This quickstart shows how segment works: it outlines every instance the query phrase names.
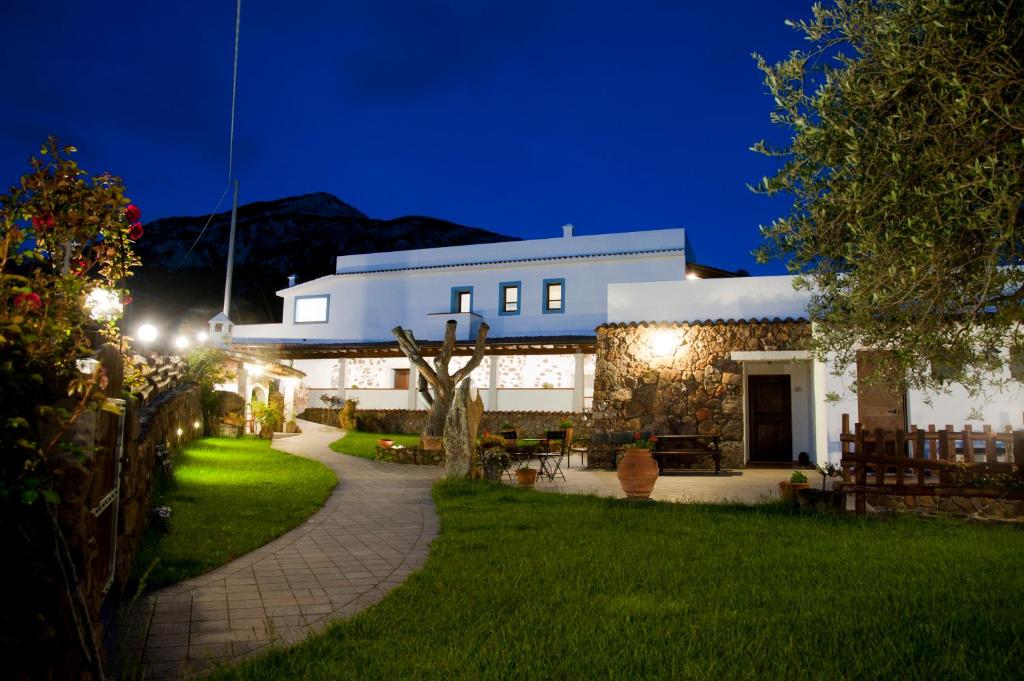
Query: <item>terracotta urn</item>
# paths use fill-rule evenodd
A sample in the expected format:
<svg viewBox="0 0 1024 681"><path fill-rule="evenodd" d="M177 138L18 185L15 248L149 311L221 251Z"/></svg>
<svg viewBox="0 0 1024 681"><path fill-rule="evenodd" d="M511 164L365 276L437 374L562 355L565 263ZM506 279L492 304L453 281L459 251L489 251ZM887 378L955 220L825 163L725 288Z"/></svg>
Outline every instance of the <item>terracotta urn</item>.
<svg viewBox="0 0 1024 681"><path fill-rule="evenodd" d="M538 474L538 470L531 468L522 468L517 470L515 474L518 484L525 487L533 487L536 482Z"/></svg>
<svg viewBox="0 0 1024 681"><path fill-rule="evenodd" d="M657 462L651 457L649 449L630 448L620 460L617 469L617 474L621 487L629 499L647 499L652 492L659 472Z"/></svg>

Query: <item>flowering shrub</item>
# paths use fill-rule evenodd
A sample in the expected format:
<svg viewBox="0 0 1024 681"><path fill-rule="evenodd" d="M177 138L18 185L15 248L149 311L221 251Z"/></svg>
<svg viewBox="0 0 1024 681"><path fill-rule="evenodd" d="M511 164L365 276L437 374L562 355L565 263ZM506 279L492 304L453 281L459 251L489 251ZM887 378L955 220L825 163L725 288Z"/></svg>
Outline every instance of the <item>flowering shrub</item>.
<svg viewBox="0 0 1024 681"><path fill-rule="evenodd" d="M106 392L120 397L122 385L108 386L103 370L84 376L76 369L76 360L93 353L94 345L105 340L119 341L114 303L128 295L123 285L139 262L131 247L132 228L142 213L125 198L121 181L108 173L92 177L71 159L75 147L60 147L52 137L30 161L32 170L0 197L0 359L0 412L4 421L0 436L0 500L31 505L41 498L53 503L58 500L49 482L60 463L57 453L76 454L63 440L64 431L89 407L103 404ZM94 305L103 300L107 312L90 316L88 305Z"/></svg>

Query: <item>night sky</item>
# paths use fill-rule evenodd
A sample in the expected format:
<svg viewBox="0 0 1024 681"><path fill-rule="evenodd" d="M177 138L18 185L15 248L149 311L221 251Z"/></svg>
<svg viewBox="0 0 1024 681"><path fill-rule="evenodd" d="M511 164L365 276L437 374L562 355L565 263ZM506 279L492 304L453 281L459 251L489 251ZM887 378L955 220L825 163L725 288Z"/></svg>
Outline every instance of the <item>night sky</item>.
<svg viewBox="0 0 1024 681"><path fill-rule="evenodd" d="M410 2L290 2L243 0L235 165L243 203L317 191L329 192L376 218L423 214L522 237L559 236L561 224L572 222L578 234L685 226L701 263L765 273L781 272L781 266L756 267L749 252L759 244L758 225L784 212L786 205L753 195L744 185L772 172L772 163L748 150L756 140L779 137L768 121L772 104L749 53L757 50L774 62L805 43L783 20L808 17L811 0L560 2ZM25 160L50 133L80 148L79 162L92 173L107 169L123 177L145 218L209 214L225 189L235 0L95 3L0 1L0 57L5 65L0 108L0 182L7 187L26 167Z"/></svg>

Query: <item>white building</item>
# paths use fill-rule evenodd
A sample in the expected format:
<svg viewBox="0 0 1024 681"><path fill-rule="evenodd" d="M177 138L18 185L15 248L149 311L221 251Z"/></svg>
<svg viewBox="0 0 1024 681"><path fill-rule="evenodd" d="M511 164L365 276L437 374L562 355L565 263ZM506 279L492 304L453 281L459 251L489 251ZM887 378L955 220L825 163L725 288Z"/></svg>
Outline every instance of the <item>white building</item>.
<svg viewBox="0 0 1024 681"><path fill-rule="evenodd" d="M415 372L400 351L390 330L396 326L412 329L423 348L438 348L448 319L458 320L458 355L467 355L482 320L490 326L486 357L472 377L489 411L537 411L580 412L589 407L593 391L595 328L607 320L609 285L633 282L682 281L686 275L688 246L684 229L654 230L576 237L568 224L557 238L343 256L338 257L335 273L277 291L283 302L283 323L230 326L219 320L236 350L270 353L279 360L293 360L293 366L307 375L303 382L310 408L322 406L320 395L359 399L360 408L422 409L416 389Z"/></svg>
<svg viewBox="0 0 1024 681"><path fill-rule="evenodd" d="M722 358L738 365L743 377L736 393L742 413L742 463L794 461L800 452L807 452L815 462L840 459L841 415L846 414L869 429L880 427L887 429L952 425L958 430L969 424L978 433L987 425L998 431L1023 428L1024 396L1020 381L1024 376L1007 374L1000 379L1014 378L1002 392L972 399L964 388L954 385L946 392L935 394L905 389L902 385L879 386L854 393L851 389L859 372L870 370L870 351L862 352L858 364L835 376L831 362L816 361L807 350L780 348L770 350L726 347ZM741 325L762 324L788 320L807 320L808 292L794 290L791 276L609 284L607 322L613 327L645 321L662 323L633 331L637 335L658 333L658 328L686 327L723 321ZM775 377L789 394L776 402L788 412L788 441L776 459L757 450L755 432L760 427L753 406L752 377ZM675 357L686 353L687 348L680 348ZM614 409L614 397L608 397L609 406Z"/></svg>

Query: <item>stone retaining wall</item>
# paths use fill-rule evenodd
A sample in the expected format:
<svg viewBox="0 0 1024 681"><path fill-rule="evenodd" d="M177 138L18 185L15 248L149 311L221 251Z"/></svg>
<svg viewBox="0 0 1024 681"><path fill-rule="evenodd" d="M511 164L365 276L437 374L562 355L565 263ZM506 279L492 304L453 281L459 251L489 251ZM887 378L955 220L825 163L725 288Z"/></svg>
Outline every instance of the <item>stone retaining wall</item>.
<svg viewBox="0 0 1024 681"><path fill-rule="evenodd" d="M489 412L485 411L481 420L480 431L497 432L504 423L512 423L521 436L535 436L542 435L544 431L558 429L561 422L566 418L574 423L574 437L584 438L589 436L590 426L587 414L564 412ZM427 411L419 410L357 409L357 422L360 431L390 433L421 433L425 422ZM337 426L338 411L320 408L307 408L298 418L328 425Z"/></svg>
<svg viewBox="0 0 1024 681"><path fill-rule="evenodd" d="M697 324L609 324L597 328L597 354L592 421L593 430L716 435L721 437L723 467L741 467L744 463L744 403L742 365L730 358L731 351L771 351L804 349L810 337L810 325L806 321L720 322ZM610 460L592 455L589 466L610 468ZM658 347L658 333L667 336L666 349Z"/></svg>
<svg viewBox="0 0 1024 681"><path fill-rule="evenodd" d="M907 512L923 515L952 515L979 520L1024 520L1024 499L1010 497L967 495L914 495L876 494L868 493L866 498L868 512Z"/></svg>

